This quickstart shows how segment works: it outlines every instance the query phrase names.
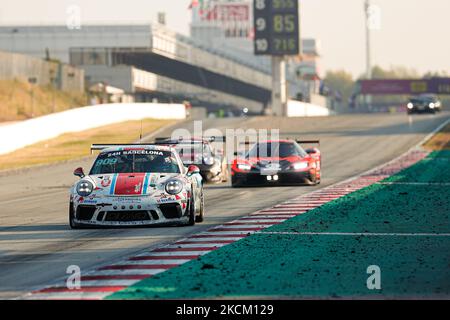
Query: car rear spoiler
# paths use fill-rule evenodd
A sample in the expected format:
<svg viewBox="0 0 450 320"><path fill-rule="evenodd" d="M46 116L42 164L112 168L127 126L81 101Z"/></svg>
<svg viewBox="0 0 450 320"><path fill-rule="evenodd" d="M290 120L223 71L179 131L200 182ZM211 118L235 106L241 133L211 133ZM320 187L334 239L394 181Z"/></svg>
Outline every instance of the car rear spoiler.
<svg viewBox="0 0 450 320"><path fill-rule="evenodd" d="M108 148L117 147L130 147L149 146L153 146L156 144L150 143L130 143L126 144L92 144L91 147L91 153L92 155L93 151L101 151Z"/></svg>
<svg viewBox="0 0 450 320"><path fill-rule="evenodd" d="M296 140L298 139L294 140L299 144L318 144L320 148L320 140Z"/></svg>
<svg viewBox="0 0 450 320"><path fill-rule="evenodd" d="M294 140L299 144L318 144L320 147L320 140ZM241 144L247 145L254 144L254 142L251 142L247 140L245 142L241 142Z"/></svg>
<svg viewBox="0 0 450 320"><path fill-rule="evenodd" d="M155 145L165 146L182 144L186 144L189 142L185 142L178 140L162 139L158 139L158 138L152 143ZM202 143L202 141L191 141L190 143L193 145Z"/></svg>
<svg viewBox="0 0 450 320"><path fill-rule="evenodd" d="M157 137L154 142L157 143L172 141L175 141L170 137Z"/></svg>
<svg viewBox="0 0 450 320"><path fill-rule="evenodd" d="M196 137L192 138L184 139L186 138L181 136L177 139L172 137L159 137L155 139L154 144L159 145L173 145L185 143L187 142L184 140L191 140L191 144L203 143L202 139L207 141L210 142L226 142L226 137L224 136L207 136L199 138ZM193 140L198 140L196 141L192 141Z"/></svg>

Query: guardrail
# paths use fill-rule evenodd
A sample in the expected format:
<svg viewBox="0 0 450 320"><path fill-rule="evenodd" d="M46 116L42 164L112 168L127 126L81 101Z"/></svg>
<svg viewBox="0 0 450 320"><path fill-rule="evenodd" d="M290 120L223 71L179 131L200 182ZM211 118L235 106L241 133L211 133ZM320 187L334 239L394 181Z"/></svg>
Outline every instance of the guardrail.
<svg viewBox="0 0 450 320"><path fill-rule="evenodd" d="M37 118L7 125L0 127L0 154L5 154L38 142L54 138L65 133L78 132L116 123L127 121L138 120L149 118L158 119L186 119L186 110L183 104L136 103L130 104L124 104L105 104L74 109Z"/></svg>

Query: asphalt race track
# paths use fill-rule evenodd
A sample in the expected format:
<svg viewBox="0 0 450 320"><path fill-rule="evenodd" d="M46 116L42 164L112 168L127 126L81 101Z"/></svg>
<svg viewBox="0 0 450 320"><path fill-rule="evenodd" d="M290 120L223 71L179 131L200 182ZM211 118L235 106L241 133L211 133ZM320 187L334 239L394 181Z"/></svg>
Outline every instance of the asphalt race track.
<svg viewBox="0 0 450 320"><path fill-rule="evenodd" d="M100 230L70 230L67 222L68 200L68 188L78 179L71 174L77 166L89 168L93 158L20 171L0 174L0 298L12 298L51 283L64 276L68 265L78 265L83 270L117 260L124 256L161 245L225 222L229 221L289 199L346 179L395 158L419 142L448 118L448 112L436 115L419 115L409 117L403 114L395 115L350 115L320 118L290 118L208 119L203 122L203 129L247 128L280 128L283 135L305 139L320 139L322 143L321 149L323 156L323 183L317 187L284 187L231 189L228 184L209 185L206 191L206 221L193 227L149 228ZM159 135L171 136L171 128ZM192 123L184 123L185 128L192 129Z"/></svg>

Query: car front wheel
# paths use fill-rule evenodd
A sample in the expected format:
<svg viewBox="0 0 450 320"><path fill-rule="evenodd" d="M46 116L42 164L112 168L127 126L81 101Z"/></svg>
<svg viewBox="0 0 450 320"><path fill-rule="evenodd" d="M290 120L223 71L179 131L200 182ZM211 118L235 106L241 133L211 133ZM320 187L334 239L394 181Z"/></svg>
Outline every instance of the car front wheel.
<svg viewBox="0 0 450 320"><path fill-rule="evenodd" d="M187 224L189 226L194 226L196 222L196 218L194 198L192 194L191 196L191 198L189 201L189 209L188 207L189 213L189 220Z"/></svg>
<svg viewBox="0 0 450 320"><path fill-rule="evenodd" d="M201 194L200 207L199 213L196 217L196 222L199 223L203 222L204 220L204 199L203 190Z"/></svg>
<svg viewBox="0 0 450 320"><path fill-rule="evenodd" d="M232 175L231 184L232 188L237 188L242 187L242 181L238 179L237 179L233 176Z"/></svg>
<svg viewBox="0 0 450 320"><path fill-rule="evenodd" d="M75 215L74 211L73 204L71 201L69 204L69 222L70 228L75 230L77 229L81 229L80 225L75 222Z"/></svg>

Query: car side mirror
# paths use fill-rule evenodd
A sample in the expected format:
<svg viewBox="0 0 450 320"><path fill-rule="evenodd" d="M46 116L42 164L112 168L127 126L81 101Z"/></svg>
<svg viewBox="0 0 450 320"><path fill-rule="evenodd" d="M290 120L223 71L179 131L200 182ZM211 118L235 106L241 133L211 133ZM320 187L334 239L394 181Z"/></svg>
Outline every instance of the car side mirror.
<svg viewBox="0 0 450 320"><path fill-rule="evenodd" d="M318 150L314 149L309 148L311 149L306 149L305 151L306 153L312 155L310 154L315 154L318 152L316 151Z"/></svg>
<svg viewBox="0 0 450 320"><path fill-rule="evenodd" d="M76 177L77 176L81 178L84 178L85 176L83 168L79 167L80 168L75 169L73 173Z"/></svg>
<svg viewBox="0 0 450 320"><path fill-rule="evenodd" d="M191 176L195 174L199 174L200 173L200 169L196 166L194 165L190 165L188 168L187 176Z"/></svg>

